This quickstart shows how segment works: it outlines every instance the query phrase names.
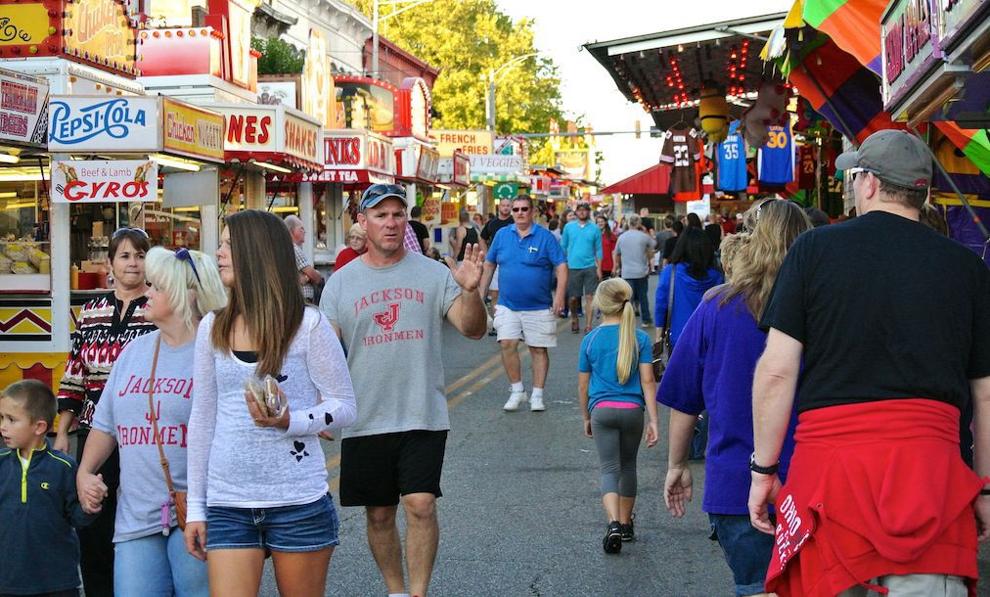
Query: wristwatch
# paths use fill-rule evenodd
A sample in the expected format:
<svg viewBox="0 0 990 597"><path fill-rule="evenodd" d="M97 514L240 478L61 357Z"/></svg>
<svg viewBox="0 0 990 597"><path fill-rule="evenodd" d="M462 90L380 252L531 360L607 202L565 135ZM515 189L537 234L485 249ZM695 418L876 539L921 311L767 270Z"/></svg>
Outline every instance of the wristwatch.
<svg viewBox="0 0 990 597"><path fill-rule="evenodd" d="M779 467L779 461L771 466L765 467L756 463L756 457L755 452L751 454L749 465L750 470L759 474L768 475L773 475L777 474Z"/></svg>

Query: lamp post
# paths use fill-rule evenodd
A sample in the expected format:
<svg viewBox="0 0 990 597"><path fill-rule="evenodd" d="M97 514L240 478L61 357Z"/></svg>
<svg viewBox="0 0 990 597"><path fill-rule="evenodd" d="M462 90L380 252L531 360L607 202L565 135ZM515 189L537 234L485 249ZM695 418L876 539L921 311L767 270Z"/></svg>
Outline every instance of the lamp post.
<svg viewBox="0 0 990 597"><path fill-rule="evenodd" d="M525 60L538 55L536 52L518 56L508 61L497 69L490 69L487 76L486 101L486 118L487 128L490 132L495 133L496 125L496 115L495 92L497 80L500 73L504 74L508 69L519 64Z"/></svg>
<svg viewBox="0 0 990 597"><path fill-rule="evenodd" d="M372 66L370 74L372 78L379 79L379 36L378 31L380 22L386 20L432 0L374 0L373 5L372 25L373 31ZM381 17L380 10L381 6L394 6L403 4L407 5Z"/></svg>

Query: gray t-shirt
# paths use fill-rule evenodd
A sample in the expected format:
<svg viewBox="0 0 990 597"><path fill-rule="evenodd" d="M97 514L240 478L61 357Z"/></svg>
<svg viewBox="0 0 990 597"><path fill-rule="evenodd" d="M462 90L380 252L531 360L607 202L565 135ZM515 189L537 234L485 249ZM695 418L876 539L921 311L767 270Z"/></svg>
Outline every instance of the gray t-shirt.
<svg viewBox="0 0 990 597"><path fill-rule="evenodd" d="M616 251L621 257L621 278L626 279L636 279L646 277L649 271L649 265L647 251L655 247L655 241L649 235L639 230L632 229L625 232L618 237L616 245Z"/></svg>
<svg viewBox="0 0 990 597"><path fill-rule="evenodd" d="M156 330L130 342L116 360L95 411L92 427L113 436L119 448L120 468L120 485L113 541L117 543L161 533L161 506L169 499L149 416L149 381L156 342L161 334ZM178 491L186 490L188 424L192 405L193 373L195 342L191 341L179 347L172 347L162 341L155 378L154 400L160 434L174 484ZM171 512L171 525L176 524L174 507Z"/></svg>
<svg viewBox="0 0 990 597"><path fill-rule="evenodd" d="M419 254L407 253L401 261L388 267L371 268L360 257L329 278L319 307L340 330L354 387L358 413L356 423L343 431L343 438L417 430L448 430L449 421L444 390L444 373L442 349L442 322L461 290L446 266Z"/></svg>

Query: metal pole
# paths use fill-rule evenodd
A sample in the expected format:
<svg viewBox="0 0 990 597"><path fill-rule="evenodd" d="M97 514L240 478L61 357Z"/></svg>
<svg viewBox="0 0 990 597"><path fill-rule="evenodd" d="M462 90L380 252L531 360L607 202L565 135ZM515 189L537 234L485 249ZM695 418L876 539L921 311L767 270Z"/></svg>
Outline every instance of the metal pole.
<svg viewBox="0 0 990 597"><path fill-rule="evenodd" d="M373 42L372 55L372 70L370 74L373 79L378 79L379 61L379 38L378 34L379 24L379 0L374 0L373 5L373 21L372 25L373 29L373 34L372 38Z"/></svg>
<svg viewBox="0 0 990 597"><path fill-rule="evenodd" d="M496 114L495 91L495 83L494 76L490 74L489 77L488 93L487 102L489 107L488 111L488 130L493 133L495 132L496 124Z"/></svg>

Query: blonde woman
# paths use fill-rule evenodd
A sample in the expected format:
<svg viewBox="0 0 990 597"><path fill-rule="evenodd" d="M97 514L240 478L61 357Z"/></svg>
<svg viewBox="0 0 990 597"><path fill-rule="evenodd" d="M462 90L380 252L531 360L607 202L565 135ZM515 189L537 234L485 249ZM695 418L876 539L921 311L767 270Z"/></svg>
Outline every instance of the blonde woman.
<svg viewBox="0 0 990 597"><path fill-rule="evenodd" d="M355 223L350 227L347 238L348 245L338 253L334 266L334 272L338 271L347 264L361 255L366 251L366 234L363 228L359 224Z"/></svg>
<svg viewBox="0 0 990 597"><path fill-rule="evenodd" d="M636 459L644 428L644 408L647 412L646 439L649 448L658 442L658 419L651 359L651 342L647 333L637 329L632 301L632 287L624 280L617 278L603 281L597 288L593 302L602 315L602 323L585 337L580 347L578 387L585 436L594 438L600 461L602 501L608 520L603 546L605 553L620 553L623 541L634 540L633 513L637 491Z"/></svg>
<svg viewBox="0 0 990 597"><path fill-rule="evenodd" d="M736 596L763 594L763 583L770 560L774 537L760 532L751 526L747 506L750 484L749 460L753 450L752 384L755 365L765 346L767 334L756 326L787 251L798 236L812 226L800 206L784 200L768 200L752 210L746 220L753 223L749 237L743 237L731 264L730 283L709 290L683 329L660 385L657 400L670 408L668 468L663 497L672 516L681 518L692 495L692 478L687 463L693 428L700 412L708 410L709 437L705 470L706 483L702 509L709 514L711 530L718 540L734 577ZM780 461L781 480L785 478L793 445L793 420Z"/></svg>
<svg viewBox="0 0 990 597"><path fill-rule="evenodd" d="M331 555L338 542L338 516L329 491L319 432L351 425L356 416L354 393L340 342L326 318L317 309L306 307L296 276L294 251L288 230L277 216L258 210L245 210L226 217L217 257L221 278L231 297L226 308L203 319L197 332L192 417L189 429L189 510L185 535L188 552L207 562L211 593L215 597L258 595L266 550L271 551L279 593L302 597L323 595ZM245 389L247 381L269 377L275 379L288 407L281 414L264 412Z"/></svg>
<svg viewBox="0 0 990 597"><path fill-rule="evenodd" d="M739 249L745 245L748 241L749 233L743 232L727 234L722 241L720 248L721 256L721 263L726 282L731 283L734 270L733 265L733 261L739 253Z"/></svg>
<svg viewBox="0 0 990 597"><path fill-rule="evenodd" d="M205 596L209 594L206 566L188 554L178 524L177 513L159 456L159 442L169 464L170 480L175 491L186 492L187 430L191 412L195 338L199 321L206 313L226 306L227 296L214 260L201 252L181 249L175 252L156 246L148 251L144 266L149 283L143 318L157 326L158 330L132 340L118 357L98 402L77 475L78 495L84 510L91 513L100 512L109 491L99 471L109 456L119 449L120 485L115 514L113 592L118 595Z"/></svg>

